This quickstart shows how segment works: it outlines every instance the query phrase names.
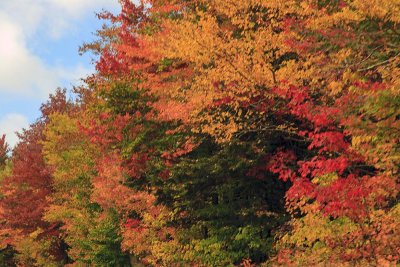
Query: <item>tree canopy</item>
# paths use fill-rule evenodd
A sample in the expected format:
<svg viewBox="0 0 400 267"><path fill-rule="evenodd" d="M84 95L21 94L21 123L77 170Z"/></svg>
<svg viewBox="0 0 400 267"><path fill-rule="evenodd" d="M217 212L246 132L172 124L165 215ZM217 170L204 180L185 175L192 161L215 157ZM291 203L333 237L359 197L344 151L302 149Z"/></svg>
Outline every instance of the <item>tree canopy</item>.
<svg viewBox="0 0 400 267"><path fill-rule="evenodd" d="M0 138L0 262L5 266L331 266L396 266L400 261L400 207L399 203L400 123L400 0L271 0L148 0L136 1L120 0L121 10L118 15L104 11L97 16L107 24L97 32L97 41L81 45L81 51L96 54L96 72L85 79L85 85L74 89L76 99L68 101L65 90L57 90L41 108L42 116L19 135L20 139L11 156L4 138Z"/></svg>

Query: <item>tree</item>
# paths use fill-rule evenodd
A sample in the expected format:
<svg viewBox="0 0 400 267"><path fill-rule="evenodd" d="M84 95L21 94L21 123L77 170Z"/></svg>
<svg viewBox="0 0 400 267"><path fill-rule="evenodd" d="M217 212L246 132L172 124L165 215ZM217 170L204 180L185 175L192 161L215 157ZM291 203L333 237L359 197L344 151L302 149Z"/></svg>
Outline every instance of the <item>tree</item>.
<svg viewBox="0 0 400 267"><path fill-rule="evenodd" d="M8 156L8 152L9 154L10 150L7 143L6 142L5 137L7 136L3 135L0 139L0 167L1 169L5 167L7 162Z"/></svg>

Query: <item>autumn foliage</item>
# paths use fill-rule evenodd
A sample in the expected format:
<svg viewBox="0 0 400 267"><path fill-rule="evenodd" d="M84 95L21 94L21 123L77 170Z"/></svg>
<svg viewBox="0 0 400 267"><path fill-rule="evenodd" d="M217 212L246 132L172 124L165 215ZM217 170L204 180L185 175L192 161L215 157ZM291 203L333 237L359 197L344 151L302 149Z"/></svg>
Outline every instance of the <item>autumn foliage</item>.
<svg viewBox="0 0 400 267"><path fill-rule="evenodd" d="M107 23L97 34L98 40L83 45L81 51L97 54L96 73L86 78L86 85L75 89L76 100L67 100L65 91L58 90L42 108L42 118L20 134L20 141L10 156L4 137L0 139L0 227L1 261L8 266L352 266L396 266L400 261L400 207L399 203L400 129L400 0L345 0L341 1L293 0L282 1L170 0L135 1L121 0L121 13L103 12L97 16Z"/></svg>

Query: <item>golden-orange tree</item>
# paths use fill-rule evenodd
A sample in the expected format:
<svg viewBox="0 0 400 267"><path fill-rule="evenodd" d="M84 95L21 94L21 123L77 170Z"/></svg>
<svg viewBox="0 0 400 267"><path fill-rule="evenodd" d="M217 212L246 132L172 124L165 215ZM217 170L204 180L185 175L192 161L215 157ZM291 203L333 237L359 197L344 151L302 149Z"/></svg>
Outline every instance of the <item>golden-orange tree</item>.
<svg viewBox="0 0 400 267"><path fill-rule="evenodd" d="M180 263L184 264L221 265L238 264L246 257L260 263L272 254L273 229L284 220L282 195L286 186L275 178L262 180L262 168L257 165L264 154L252 147L257 137L245 137L232 143L218 144L220 138L203 131L190 130L197 123L192 116L200 110L201 98L198 103L190 102L180 91L190 92L187 87L194 76L193 66L184 60L176 58L168 58L163 54L158 37L166 38L159 19L174 17L182 6L160 2L154 3L147 9L133 6L129 1L124 1L122 13L115 16L107 13L100 16L111 21L113 25L100 33L100 43L88 44L83 48L94 49L101 54L97 65L98 73L92 81L94 85L94 94L98 102L93 106L97 111L94 123L85 130L92 140L102 146L109 161L119 155L126 178L119 183L126 183L126 189L144 190L152 193L156 200L169 208L171 218L167 218L165 229L169 226L175 228L174 234L168 230L169 238L161 242L156 239L158 246L144 243L139 245L141 252L132 247L132 253L142 252L139 258L165 265ZM139 223L147 221L138 211L126 217L135 220L136 228L143 229ZM241 150L247 150L247 155L237 154ZM213 248L219 248L220 253L212 253ZM203 109L214 107L204 104Z"/></svg>

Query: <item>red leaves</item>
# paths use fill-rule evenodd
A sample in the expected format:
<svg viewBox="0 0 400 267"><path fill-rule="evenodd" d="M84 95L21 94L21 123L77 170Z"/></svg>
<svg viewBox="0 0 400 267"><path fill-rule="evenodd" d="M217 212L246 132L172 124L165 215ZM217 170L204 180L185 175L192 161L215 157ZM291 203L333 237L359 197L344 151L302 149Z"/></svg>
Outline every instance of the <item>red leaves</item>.
<svg viewBox="0 0 400 267"><path fill-rule="evenodd" d="M367 213L367 207L364 202L365 198L370 194L370 190L364 186L366 177L358 179L353 175L349 175L348 177L339 179L333 182L330 186L321 188L317 192L316 199L321 206L321 208L325 214L335 217L342 216L346 216L355 220L362 219Z"/></svg>
<svg viewBox="0 0 400 267"><path fill-rule="evenodd" d="M338 116L340 112L340 109L336 107L322 106L316 106L312 116L312 117L308 118L313 122L315 132L316 131L320 131L324 129L325 128L330 129L334 129L335 121L335 120Z"/></svg>
<svg viewBox="0 0 400 267"><path fill-rule="evenodd" d="M127 0L120 1L122 8L121 13L116 16L108 12L104 12L98 15L99 18L109 20L114 24L119 24L118 27L103 30L101 34L103 39L103 46L96 52L100 52L100 58L96 63L96 68L99 73L105 76L113 75L116 76L126 75L130 73L132 63L135 62L141 64L143 61L143 57L139 54L134 53L133 57L127 50L126 47L132 47L133 48L138 46L138 40L136 32L140 27L140 24L146 21L146 16L145 7L143 4L137 5ZM86 45L90 49L90 45ZM121 44L123 44L121 49Z"/></svg>
<svg viewBox="0 0 400 267"><path fill-rule="evenodd" d="M233 100L233 98L231 97L225 97L214 101L213 105L217 107L220 106L228 104L232 102Z"/></svg>
<svg viewBox="0 0 400 267"><path fill-rule="evenodd" d="M124 167L126 171L127 174L131 177L135 179L139 179L145 171L146 169L146 164L147 162L150 158L149 153L141 152L143 153L134 153L129 160L128 160L124 163Z"/></svg>
<svg viewBox="0 0 400 267"><path fill-rule="evenodd" d="M351 150L343 129L339 123L349 123L340 119L344 112L338 106L328 106L314 102L308 89L304 87L301 88L283 83L283 87L277 87L272 90L288 104L286 112L294 116L302 122L299 135L309 138L308 150L316 155L308 160L297 160L293 153L280 149L271 157L267 166L269 171L278 174L279 178L285 181L291 180L293 184L286 195L289 204L306 200L318 203L320 209L325 215L335 217L345 216L356 221L362 221L376 205L383 205L387 199L398 191L393 179L382 176L370 176L357 177L357 171L352 171L352 165L363 160L362 156ZM382 86L374 84L359 84L358 86L367 90L377 90ZM346 95L342 101L337 101L336 105L348 105L352 103L350 98L346 102ZM394 190L388 190L391 186Z"/></svg>
<svg viewBox="0 0 400 267"><path fill-rule="evenodd" d="M160 172L159 177L164 180L166 180L170 177L171 173L170 170L166 169L167 170L162 170L164 171Z"/></svg>
<svg viewBox="0 0 400 267"><path fill-rule="evenodd" d="M124 62L120 56L112 54L112 52L107 50L105 50L102 54L99 60L96 64L96 70L104 75L116 75L120 73L127 73L129 70L127 63L128 62Z"/></svg>
<svg viewBox="0 0 400 267"><path fill-rule="evenodd" d="M394 200L398 196L399 186L395 177L391 177L390 172L386 169L388 175L380 175L384 168L373 168L372 162L378 162L377 158L371 158L370 154L377 153L390 155L392 149L387 141L383 144L385 138L376 133L378 127L385 127L386 133L390 133L389 128L393 126L393 116L391 123L381 120L387 117L382 106L386 106L382 99L381 110L378 104L372 105L372 95L379 101L379 95L384 85L377 83L364 82L354 84L360 89L355 92L343 92L332 104L312 95L308 89L284 85L280 88L275 88L274 92L286 103L285 112L295 117L298 121L298 135L309 138L307 148L311 159L299 153L299 159L294 159L295 164L287 162L291 155L278 150L272 157L268 166L270 171L279 175L280 179L292 181L292 185L286 194L286 202L289 212L299 212L304 218L294 221L297 228L287 235L302 236L304 232L312 231L312 227L320 227L319 222L329 222L326 226L331 235L322 242L330 255L340 262L358 262L362 259L377 259L379 264L393 262L393 258L398 256L398 250L393 249L400 241L387 228L396 229L400 225L393 222L390 200ZM294 250L280 250L279 259L284 265L292 260L289 254L293 253L293 257L304 258L301 254L309 251L300 240L295 239L288 247ZM378 121L378 123L368 124L369 116ZM342 233L340 228L349 227L349 233ZM312 255L320 253L313 248ZM390 223L390 227L385 226L384 220ZM320 221L313 221L323 215ZM377 150L375 142L380 145ZM350 141L353 137L353 147ZM385 162L389 167L391 162Z"/></svg>
<svg viewBox="0 0 400 267"><path fill-rule="evenodd" d="M129 218L126 221L125 226L124 224L125 228L129 228L135 231L140 231L140 229L141 221L137 219L133 219Z"/></svg>
<svg viewBox="0 0 400 267"><path fill-rule="evenodd" d="M329 173L336 172L341 175L346 169L349 165L348 159L344 156L340 156L340 157L329 159L322 157L315 157L308 161L298 161L299 168L298 173L299 171L300 176L305 178L307 177L311 178Z"/></svg>
<svg viewBox="0 0 400 267"><path fill-rule="evenodd" d="M198 146L198 143L196 143L190 138L186 138L186 141L182 144L176 149L172 152L163 152L161 155L161 159L162 157L165 161L165 165L168 166L172 166L174 162L175 161L180 157L189 153L195 148Z"/></svg>
<svg viewBox="0 0 400 267"><path fill-rule="evenodd" d="M132 117L128 114L123 115L116 115L115 117L111 118L110 114L104 112L99 115L99 121L92 120L89 126L84 126L81 124L78 125L81 131L89 137L91 142L104 146L112 143L121 142L123 139L123 131L128 124Z"/></svg>
<svg viewBox="0 0 400 267"><path fill-rule="evenodd" d="M301 198L314 198L313 193L315 188L314 184L310 182L310 180L303 178L297 178L293 180L293 184L291 188L287 191L286 196L286 198L290 201L303 199Z"/></svg>
<svg viewBox="0 0 400 267"><path fill-rule="evenodd" d="M321 207L325 214L336 217L341 216L346 216L357 221L365 219L368 213L378 205L380 206L386 203L387 197L394 197L398 189L394 180L385 176L368 176L358 177L354 175L350 175L345 178L339 179L333 182L330 186L321 188L316 193L316 200L320 203Z"/></svg>
<svg viewBox="0 0 400 267"><path fill-rule="evenodd" d="M295 163L297 158L293 151L291 151L279 150L277 153L272 156L267 165L267 169L273 173L278 174L280 179L284 181L291 180L293 181L295 177L295 173L289 166L294 164Z"/></svg>
<svg viewBox="0 0 400 267"><path fill-rule="evenodd" d="M309 134L310 138L311 136L312 141L308 147L309 151L315 148L320 148L318 152L344 152L348 149L349 145L344 139L344 134L340 132L328 131L326 132L319 133L313 134Z"/></svg>
<svg viewBox="0 0 400 267"><path fill-rule="evenodd" d="M42 219L43 213L48 204L47 196L51 193L51 176L49 171L44 162L42 154L42 146L40 143L42 140L42 133L43 125L39 124L33 124L29 130L25 130L20 136L21 140L14 150L13 155L13 170L11 176L5 178L1 187L2 194L5 196L0 202L1 218L6 220L6 226L15 229L20 229L25 233L36 230L37 227L46 225Z"/></svg>

